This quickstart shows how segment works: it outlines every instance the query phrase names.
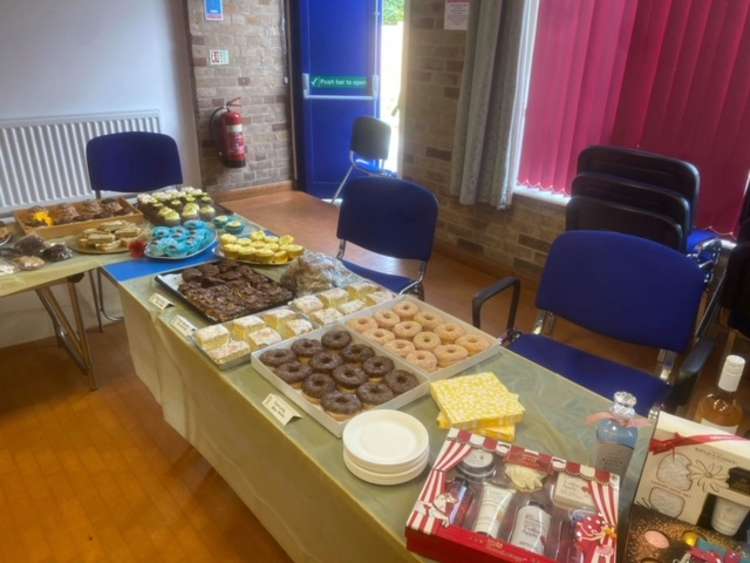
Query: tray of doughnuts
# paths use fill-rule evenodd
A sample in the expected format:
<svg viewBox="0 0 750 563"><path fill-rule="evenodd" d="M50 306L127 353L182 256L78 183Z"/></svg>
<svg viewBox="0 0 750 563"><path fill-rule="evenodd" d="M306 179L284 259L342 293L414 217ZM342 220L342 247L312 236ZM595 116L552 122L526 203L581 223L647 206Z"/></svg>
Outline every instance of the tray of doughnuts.
<svg viewBox="0 0 750 563"><path fill-rule="evenodd" d="M401 359L432 382L461 373L501 352L501 345L496 338L457 318L437 308L410 296L401 296L393 300L350 315L341 322L351 331L358 333L366 340L389 356Z"/></svg>
<svg viewBox="0 0 750 563"><path fill-rule="evenodd" d="M252 353L252 366L268 381L296 405L337 437L341 437L345 426L353 416L372 408L398 409L429 393L428 379L401 359L384 353L360 335L338 324L320 328L296 338L268 346Z"/></svg>

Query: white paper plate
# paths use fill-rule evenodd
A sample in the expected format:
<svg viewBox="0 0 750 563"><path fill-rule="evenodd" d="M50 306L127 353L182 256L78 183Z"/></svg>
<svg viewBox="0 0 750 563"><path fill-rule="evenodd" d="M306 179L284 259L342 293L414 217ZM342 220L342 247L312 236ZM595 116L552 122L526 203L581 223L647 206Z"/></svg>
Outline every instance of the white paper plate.
<svg viewBox="0 0 750 563"><path fill-rule="evenodd" d="M424 425L416 418L398 410L374 409L353 417L345 428L342 437L344 449L355 463L361 468L381 474L393 474L410 470L429 452L429 437Z"/></svg>
<svg viewBox="0 0 750 563"><path fill-rule="evenodd" d="M404 472L392 474L383 474L371 471L356 464L351 458L345 449L343 457L345 465L350 472L360 479L367 482L378 485L396 485L408 482L418 477L424 470L428 462L428 456L424 457L422 462L414 468Z"/></svg>

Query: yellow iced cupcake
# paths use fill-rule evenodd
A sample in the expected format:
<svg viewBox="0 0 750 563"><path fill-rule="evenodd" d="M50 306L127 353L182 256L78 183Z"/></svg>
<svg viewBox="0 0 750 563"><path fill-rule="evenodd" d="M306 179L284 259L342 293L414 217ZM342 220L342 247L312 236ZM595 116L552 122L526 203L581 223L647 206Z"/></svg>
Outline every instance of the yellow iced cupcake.
<svg viewBox="0 0 750 563"><path fill-rule="evenodd" d="M227 258L237 258L240 249L239 245L234 244L222 245L222 250L224 254Z"/></svg>
<svg viewBox="0 0 750 563"><path fill-rule="evenodd" d="M237 239L238 238L234 235L227 233L225 233L220 236L220 241L222 245L232 244L236 243Z"/></svg>
<svg viewBox="0 0 750 563"><path fill-rule="evenodd" d="M293 236L289 235L284 235L279 238L278 244L283 247L284 246L293 244L295 240Z"/></svg>
<svg viewBox="0 0 750 563"><path fill-rule="evenodd" d="M252 240L259 241L265 240L266 236L264 232L261 230L260 230L253 232L251 235Z"/></svg>
<svg viewBox="0 0 750 563"><path fill-rule="evenodd" d="M271 264L283 264L287 263L288 259L287 253L282 250L275 252L271 258Z"/></svg>
<svg viewBox="0 0 750 563"><path fill-rule="evenodd" d="M284 247L284 249L288 255L291 260L300 256L304 253L304 248L300 245L295 244L291 244Z"/></svg>
<svg viewBox="0 0 750 563"><path fill-rule="evenodd" d="M265 248L261 249L255 250L255 256L258 262L265 263L270 262L274 254L272 251Z"/></svg>
<svg viewBox="0 0 750 563"><path fill-rule="evenodd" d="M279 251L280 247L279 244L275 243L268 243L265 248L275 253L275 252Z"/></svg>
<svg viewBox="0 0 750 563"><path fill-rule="evenodd" d="M251 239L245 238L241 238L237 240L237 244L244 247L247 247L252 245L252 243Z"/></svg>
<svg viewBox="0 0 750 563"><path fill-rule="evenodd" d="M254 255L255 253L254 249L248 246L238 246L238 260L253 261L255 257Z"/></svg>
<svg viewBox="0 0 750 563"><path fill-rule="evenodd" d="M266 247L266 245L265 241L259 240L254 240L256 241L252 241L251 246L256 249L261 249Z"/></svg>

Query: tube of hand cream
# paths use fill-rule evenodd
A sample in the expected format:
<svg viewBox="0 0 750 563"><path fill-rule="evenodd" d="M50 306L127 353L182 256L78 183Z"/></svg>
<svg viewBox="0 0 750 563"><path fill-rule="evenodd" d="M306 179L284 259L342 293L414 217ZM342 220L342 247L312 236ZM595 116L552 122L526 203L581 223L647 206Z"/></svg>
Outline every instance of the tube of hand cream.
<svg viewBox="0 0 750 563"><path fill-rule="evenodd" d="M503 517L515 492L515 490L503 488L488 482L484 482L482 488L479 510L472 531L492 537L496 537L501 525Z"/></svg>

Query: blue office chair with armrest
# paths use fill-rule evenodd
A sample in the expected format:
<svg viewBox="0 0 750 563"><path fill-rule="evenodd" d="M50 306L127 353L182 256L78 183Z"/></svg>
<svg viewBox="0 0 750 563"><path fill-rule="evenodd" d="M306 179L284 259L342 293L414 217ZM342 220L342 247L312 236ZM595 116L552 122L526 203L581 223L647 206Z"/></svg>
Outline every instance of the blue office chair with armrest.
<svg viewBox="0 0 750 563"><path fill-rule="evenodd" d="M358 172L367 176L375 176L396 177L395 173L384 168L384 162L388 159L389 152L391 129L387 123L372 117L365 116L356 119L353 126L349 157L350 167L337 189L332 199L334 203L340 196L353 173Z"/></svg>
<svg viewBox="0 0 750 563"><path fill-rule="evenodd" d="M521 334L513 330L520 287L519 279L510 277L476 295L473 301L473 323L479 328L482 307L486 301L510 287L514 293L508 321L509 334L504 343L513 351L609 399L619 390L626 390L637 396L639 413L648 414L651 408L663 404L672 409L688 400L693 384L713 349L713 342L706 338L693 345L696 318L704 286L703 273L693 260L663 245L636 236L604 231L569 231L561 235L552 245L535 302L541 313L531 334ZM661 349L658 377L593 355L550 339L555 315L598 333L623 341ZM689 352L678 373L672 374L677 355Z"/></svg>
<svg viewBox="0 0 750 563"><path fill-rule="evenodd" d="M170 186L181 185L183 181L179 152L175 141L169 135L147 132L125 132L105 135L93 138L87 143L86 154L88 170L91 187L98 199L103 191L126 193L138 193ZM96 311L99 330L102 330L101 315L110 320L120 320L118 316L110 315L105 311L102 288L101 269L96 270L96 286L92 273L88 272L96 307Z"/></svg>
<svg viewBox="0 0 750 563"><path fill-rule="evenodd" d="M400 179L377 177L354 178L347 184L339 216L337 235L340 241L338 258L348 269L397 293L416 293L420 298L424 298L423 280L432 251L438 212L438 201L430 191L420 186ZM394 258L421 261L417 279L374 271L343 259L348 241L373 252Z"/></svg>

